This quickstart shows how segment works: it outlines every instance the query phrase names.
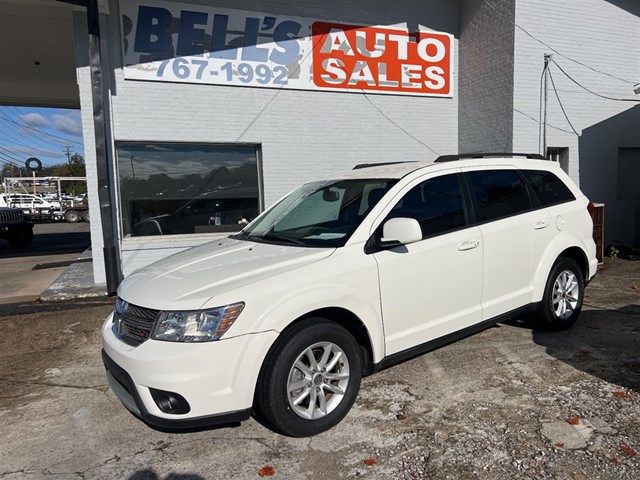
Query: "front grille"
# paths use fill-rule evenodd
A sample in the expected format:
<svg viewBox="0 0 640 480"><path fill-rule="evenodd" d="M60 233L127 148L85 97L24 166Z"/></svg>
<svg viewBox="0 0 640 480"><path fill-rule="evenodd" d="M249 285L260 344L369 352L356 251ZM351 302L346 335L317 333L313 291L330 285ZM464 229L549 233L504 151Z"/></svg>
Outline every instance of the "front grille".
<svg viewBox="0 0 640 480"><path fill-rule="evenodd" d="M114 329L117 335L121 340L130 345L137 346L147 340L150 336L156 321L161 311L146 308L119 301L120 308L116 308L114 315Z"/></svg>
<svg viewBox="0 0 640 480"><path fill-rule="evenodd" d="M0 210L0 224L20 224L23 220L23 213L19 210Z"/></svg>

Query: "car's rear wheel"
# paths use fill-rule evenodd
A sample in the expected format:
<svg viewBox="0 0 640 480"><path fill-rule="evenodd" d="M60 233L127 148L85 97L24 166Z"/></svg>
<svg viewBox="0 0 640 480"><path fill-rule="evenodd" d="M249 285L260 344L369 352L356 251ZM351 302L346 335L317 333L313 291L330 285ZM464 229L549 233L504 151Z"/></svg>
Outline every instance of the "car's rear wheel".
<svg viewBox="0 0 640 480"><path fill-rule="evenodd" d="M259 376L255 397L255 409L259 420L277 432L294 437L311 436L330 429L342 420L353 404L358 392L362 376L362 363L357 342L345 328L333 322L319 318L311 318L284 331L278 342L273 346L264 363Z"/></svg>
<svg viewBox="0 0 640 480"><path fill-rule="evenodd" d="M574 260L561 256L554 265L548 278L541 306L537 316L537 326L546 330L561 330L571 327L576 321L580 313L583 304L585 284L582 272L579 266Z"/></svg>

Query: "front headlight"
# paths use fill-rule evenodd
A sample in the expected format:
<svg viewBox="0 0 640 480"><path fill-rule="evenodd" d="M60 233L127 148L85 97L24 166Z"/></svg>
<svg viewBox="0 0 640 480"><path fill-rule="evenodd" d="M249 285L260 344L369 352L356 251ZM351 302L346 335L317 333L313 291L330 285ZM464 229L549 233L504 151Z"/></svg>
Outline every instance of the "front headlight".
<svg viewBox="0 0 640 480"><path fill-rule="evenodd" d="M180 342L205 342L217 340L227 331L238 317L243 309L245 304L242 302L212 309L193 311L163 311L159 316L152 338L158 340Z"/></svg>

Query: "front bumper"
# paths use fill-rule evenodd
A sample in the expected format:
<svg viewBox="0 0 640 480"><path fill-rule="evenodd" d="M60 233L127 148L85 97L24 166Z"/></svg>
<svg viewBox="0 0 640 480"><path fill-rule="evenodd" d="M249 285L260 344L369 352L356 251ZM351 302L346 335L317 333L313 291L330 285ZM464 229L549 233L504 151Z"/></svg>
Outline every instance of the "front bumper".
<svg viewBox="0 0 640 480"><path fill-rule="evenodd" d="M255 386L262 363L269 349L277 337L278 332L270 331L204 343L182 343L148 340L138 346L130 346L118 339L112 331L112 315L103 326L103 358L109 383L115 394L129 410L148 424L164 429L194 428L239 422L248 418L251 411ZM176 393L188 403L188 412L176 414L163 412L153 397L153 390Z"/></svg>
<svg viewBox="0 0 640 480"><path fill-rule="evenodd" d="M120 367L102 349L102 356L106 371L108 383L112 390L125 406L129 410L144 422L154 427L165 430L192 429L215 426L236 424L248 419L251 413L251 408L236 411L223 414L188 418L164 418L153 415L148 411L132 379L125 370Z"/></svg>

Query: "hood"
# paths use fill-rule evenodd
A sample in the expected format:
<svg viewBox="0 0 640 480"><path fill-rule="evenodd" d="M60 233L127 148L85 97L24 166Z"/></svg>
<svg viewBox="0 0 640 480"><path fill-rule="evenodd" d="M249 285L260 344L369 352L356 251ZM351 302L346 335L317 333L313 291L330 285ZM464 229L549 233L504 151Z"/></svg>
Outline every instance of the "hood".
<svg viewBox="0 0 640 480"><path fill-rule="evenodd" d="M124 280L118 288L118 295L133 304L160 310L181 310L201 308L207 301L213 297L330 256L335 249L331 248L310 248L269 244L226 238L201 245L168 257L135 272Z"/></svg>

